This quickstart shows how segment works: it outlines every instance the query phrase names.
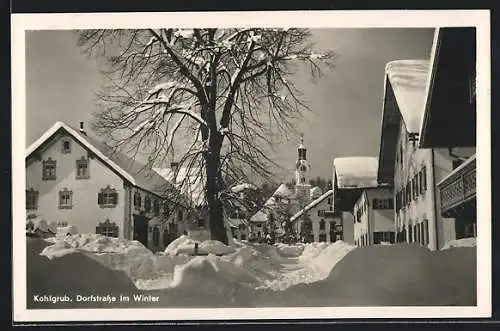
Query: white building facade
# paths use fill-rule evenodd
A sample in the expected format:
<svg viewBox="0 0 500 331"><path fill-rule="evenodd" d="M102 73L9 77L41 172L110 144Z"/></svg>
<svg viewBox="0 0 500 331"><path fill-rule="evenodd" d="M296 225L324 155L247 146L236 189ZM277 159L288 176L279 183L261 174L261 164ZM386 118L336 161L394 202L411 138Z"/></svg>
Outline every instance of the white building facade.
<svg viewBox="0 0 500 331"><path fill-rule="evenodd" d="M395 243L395 237L394 211L393 200L393 195L390 188L378 187L376 188L368 188L364 190L359 198L356 202L353 209L354 221L354 241L357 246L365 246L374 244L389 243Z"/></svg>
<svg viewBox="0 0 500 331"><path fill-rule="evenodd" d="M151 250L160 250L185 231L188 217L188 209L168 203L160 193L170 185L157 174L148 177L134 173L118 164L131 161L122 155L116 156L114 160L90 137L83 131L83 123L79 131L61 122L57 122L26 150L26 208L27 218L37 216L49 223L56 224L60 230L70 227L77 233L97 233L109 236L138 240Z"/></svg>
<svg viewBox="0 0 500 331"><path fill-rule="evenodd" d="M340 217L335 216L333 209L333 190L330 190L325 193L313 201L303 209L291 217L290 221L293 223L296 233L302 233L305 226L310 228L312 236L309 241L316 242L334 242L338 240L342 240L342 234L341 221ZM304 223L310 223L307 225Z"/></svg>

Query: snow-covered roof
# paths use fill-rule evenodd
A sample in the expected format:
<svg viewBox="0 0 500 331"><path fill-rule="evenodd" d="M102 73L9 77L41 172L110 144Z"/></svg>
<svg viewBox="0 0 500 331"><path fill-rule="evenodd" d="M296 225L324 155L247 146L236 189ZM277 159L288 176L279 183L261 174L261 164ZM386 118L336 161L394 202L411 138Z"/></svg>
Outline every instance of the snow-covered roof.
<svg viewBox="0 0 500 331"><path fill-rule="evenodd" d="M335 158L334 161L335 172L337 181L337 185L339 188L360 187L373 187L377 186L378 157L342 157L340 158Z"/></svg>
<svg viewBox="0 0 500 331"><path fill-rule="evenodd" d="M385 70L386 75L394 93L402 117L408 131L414 133L419 133L424 110L425 96L429 73L429 60L398 60L387 63Z"/></svg>
<svg viewBox="0 0 500 331"><path fill-rule="evenodd" d="M250 219L250 222L255 223L262 223L266 222L268 218L268 214L261 210L258 211L258 212L253 215Z"/></svg>
<svg viewBox="0 0 500 331"><path fill-rule="evenodd" d="M190 169L186 167L179 167L177 171L177 177L176 174L176 170L172 168L154 168L152 169L169 182L176 183L177 188L181 189L182 193L189 197L194 205L199 206L203 204L205 197L204 185L202 176L195 176L198 174L199 170L192 168Z"/></svg>
<svg viewBox="0 0 500 331"><path fill-rule="evenodd" d="M313 199L315 199L321 196L323 193L320 187L314 186L316 187L311 188L310 191L310 197Z"/></svg>
<svg viewBox="0 0 500 331"><path fill-rule="evenodd" d="M273 194L273 196L277 197L281 197L284 198L292 196L294 193L294 191L288 188L286 184L281 184Z"/></svg>
<svg viewBox="0 0 500 331"><path fill-rule="evenodd" d="M238 193L247 189L257 189L255 185L248 183L241 183L243 184L238 184L232 187L231 190L234 193Z"/></svg>
<svg viewBox="0 0 500 331"><path fill-rule="evenodd" d="M305 207L290 218L291 223L308 211L316 206L321 202L327 198L329 197L333 197L333 190L329 190L318 198L314 200Z"/></svg>
<svg viewBox="0 0 500 331"><path fill-rule="evenodd" d="M63 122L58 121L25 150L25 158L29 157L39 148L61 130L63 130L91 152L105 164L131 184L135 186L162 196L166 189L170 184L154 171L148 170L145 165L129 157L124 154L114 150L102 142L90 136L82 134L80 131Z"/></svg>

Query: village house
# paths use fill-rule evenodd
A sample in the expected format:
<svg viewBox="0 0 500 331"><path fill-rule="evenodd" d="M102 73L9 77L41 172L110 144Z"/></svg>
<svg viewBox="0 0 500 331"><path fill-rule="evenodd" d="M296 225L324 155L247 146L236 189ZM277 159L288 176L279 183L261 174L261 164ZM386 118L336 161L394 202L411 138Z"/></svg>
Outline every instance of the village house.
<svg viewBox="0 0 500 331"><path fill-rule="evenodd" d="M452 171L436 171L437 199L437 213L444 217L443 222L454 223L455 239L477 236L476 177L476 93L475 89L476 71L476 47L475 28L441 28L436 30L431 58L431 67L429 83L425 97L425 111L420 128L419 145L421 149L429 148L435 151L435 158L441 162L451 163ZM438 238L440 243L449 238ZM448 227L444 223L441 227ZM454 222L449 221L452 217Z"/></svg>
<svg viewBox="0 0 500 331"><path fill-rule="evenodd" d="M333 190L329 190L309 203L306 207L302 209L290 218L290 222L292 222L295 229L296 233L304 233L308 228L312 237L307 241L318 242L334 242L342 239L342 231L339 216L334 214L333 207Z"/></svg>
<svg viewBox="0 0 500 331"><path fill-rule="evenodd" d="M186 225L192 211L182 200L172 201L166 198L166 192L172 192L173 186L154 171L146 171L143 164L111 149L101 142L87 135L81 122L78 130L62 122L57 122L29 147L25 152L26 168L26 206L27 220L38 216L49 223L56 224L59 232L69 228L78 233L95 233L107 236L137 240L154 251L163 249L170 242L186 231Z"/></svg>
<svg viewBox="0 0 500 331"><path fill-rule="evenodd" d="M365 188L356 202L353 209L354 223L354 241L357 246L366 246L374 244L391 243L395 243L395 230L394 217L393 198L392 189L385 187L375 187L371 188Z"/></svg>
<svg viewBox="0 0 500 331"><path fill-rule="evenodd" d="M386 65L385 89L379 162L378 180L379 184L388 185L394 189L397 242L417 243L432 250L440 249L448 242L457 238L456 223L452 213L441 213L442 205L438 183L442 184L459 164L474 154L474 148L466 147L458 148L464 136L471 136L471 127L475 127L475 119L470 115L465 116L464 126L470 126L456 142L452 143L455 149L443 148L441 144L420 143L421 126L430 131L423 134L429 142L431 134L448 139L451 133L447 128L454 123L451 118L461 121L457 115L471 95L470 88L474 71L473 51L465 50L461 39L452 32L437 30L431 55L432 65L426 60L408 60L394 61ZM444 119L437 115L428 120L424 120L424 109L429 107L432 102L432 109L440 108L449 115ZM431 87L427 83L432 79ZM440 113L437 109L432 113ZM452 56L454 61L448 61Z"/></svg>
<svg viewBox="0 0 500 331"><path fill-rule="evenodd" d="M376 180L377 170L377 157L340 157L334 159L333 180L333 200L335 213L339 215L342 226L343 241L353 244L355 243L355 231L360 229L356 226L354 209L357 201L359 200L365 190L379 187Z"/></svg>

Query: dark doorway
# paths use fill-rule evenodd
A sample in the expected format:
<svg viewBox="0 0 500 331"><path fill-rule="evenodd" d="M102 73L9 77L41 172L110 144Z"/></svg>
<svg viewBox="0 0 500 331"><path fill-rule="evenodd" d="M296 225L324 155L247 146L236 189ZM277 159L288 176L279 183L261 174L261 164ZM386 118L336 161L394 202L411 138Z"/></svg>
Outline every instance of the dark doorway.
<svg viewBox="0 0 500 331"><path fill-rule="evenodd" d="M149 219L147 217L139 215L134 215L134 237L133 239L138 241L142 243L143 245L147 247L148 245L148 223Z"/></svg>

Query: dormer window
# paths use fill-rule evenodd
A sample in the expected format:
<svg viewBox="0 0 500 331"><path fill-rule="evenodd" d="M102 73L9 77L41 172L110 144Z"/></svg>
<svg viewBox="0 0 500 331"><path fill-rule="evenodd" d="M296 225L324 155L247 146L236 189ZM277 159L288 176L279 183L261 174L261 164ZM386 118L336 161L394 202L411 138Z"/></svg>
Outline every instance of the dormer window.
<svg viewBox="0 0 500 331"><path fill-rule="evenodd" d="M62 209L71 209L72 207L72 196L73 192L68 190L69 189L65 188L63 190L59 192L59 208Z"/></svg>
<svg viewBox="0 0 500 331"><path fill-rule="evenodd" d="M70 153L71 151L71 142L68 138L62 140L61 153L66 154Z"/></svg>
<svg viewBox="0 0 500 331"><path fill-rule="evenodd" d="M89 177L89 171L88 167L89 163L88 159L87 159L83 156L78 160L76 160L76 179L88 179Z"/></svg>
<svg viewBox="0 0 500 331"><path fill-rule="evenodd" d="M43 180L55 180L56 178L56 169L57 161L53 160L49 157L46 161L43 161Z"/></svg>

